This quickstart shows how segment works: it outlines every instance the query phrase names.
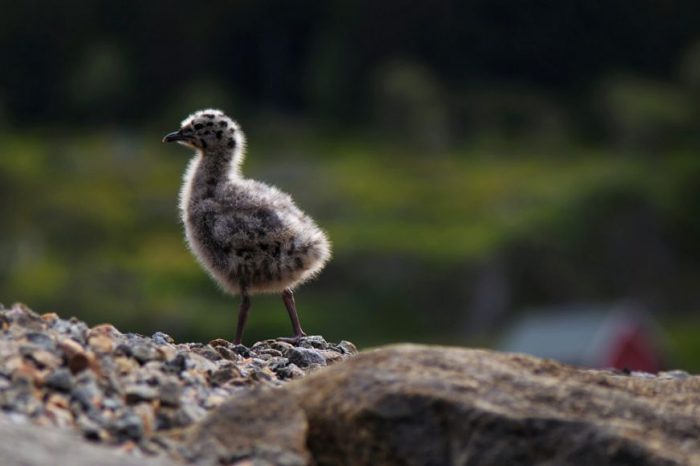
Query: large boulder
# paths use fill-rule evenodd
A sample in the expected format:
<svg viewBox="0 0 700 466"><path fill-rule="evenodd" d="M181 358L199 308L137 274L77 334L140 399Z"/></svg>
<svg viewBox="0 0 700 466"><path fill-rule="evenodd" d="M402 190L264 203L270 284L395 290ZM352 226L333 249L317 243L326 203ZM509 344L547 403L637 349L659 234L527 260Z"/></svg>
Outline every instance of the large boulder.
<svg viewBox="0 0 700 466"><path fill-rule="evenodd" d="M308 430L306 442L311 457L319 465L649 465L700 464L700 378L673 372L658 376L610 371L584 370L533 357L489 351L412 345L400 345L370 351L282 387L254 395L260 401L246 400L246 406L265 406L273 396L283 413L297 412L291 407L296 403L304 414L306 423L292 415L293 423L266 416L267 426L255 425L255 431L264 431L267 439L273 438L275 429L287 429L293 424ZM244 425L217 414L198 427L197 439L230 437L232 446ZM229 452L218 459L241 459L251 452L248 444L243 456ZM232 400L221 410L235 410L240 401Z"/></svg>
<svg viewBox="0 0 700 466"><path fill-rule="evenodd" d="M182 460L199 464L237 464L250 465L248 460L255 459L255 466L303 466L309 463L309 453L306 447L307 427L306 417L293 396L287 391L276 389L253 389L240 392L198 424L191 428L181 449Z"/></svg>
<svg viewBox="0 0 700 466"><path fill-rule="evenodd" d="M646 378L608 372L583 370L532 357L487 351L403 345L369 352L341 366L310 378L294 387L310 424L309 445L319 464L435 464L522 465L539 464L671 464L678 462L700 461L700 420L696 415L700 399L700 381L696 378Z"/></svg>
<svg viewBox="0 0 700 466"><path fill-rule="evenodd" d="M112 448L90 444L73 432L52 427L41 427L25 423L12 422L6 415L0 415L0 465L5 466L27 466L60 465L83 466L165 466L173 463L164 457L154 458L145 458L116 451Z"/></svg>

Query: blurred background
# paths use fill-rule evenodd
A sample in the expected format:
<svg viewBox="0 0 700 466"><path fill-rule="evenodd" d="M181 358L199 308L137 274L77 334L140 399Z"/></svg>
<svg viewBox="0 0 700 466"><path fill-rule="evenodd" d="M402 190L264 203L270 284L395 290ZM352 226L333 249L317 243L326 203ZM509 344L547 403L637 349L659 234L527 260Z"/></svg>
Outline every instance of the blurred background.
<svg viewBox="0 0 700 466"><path fill-rule="evenodd" d="M180 341L233 337L238 300L222 294L186 250L176 207L181 175L191 154L184 148L162 145L160 139L192 111L206 107L222 108L239 121L250 137L245 174L287 190L327 230L334 244L334 258L320 278L298 290L297 301L304 329L332 340L348 339L363 347L400 341L486 346L543 353L584 364L639 368L675 367L700 371L700 3L694 0L574 1L545 2L438 0L430 3L399 0L306 1L118 2L78 0L63 2L4 2L0 25L0 303L24 302L37 311L77 316L92 325L108 320L124 331L170 333ZM247 342L292 333L278 296L255 297L246 337Z"/></svg>

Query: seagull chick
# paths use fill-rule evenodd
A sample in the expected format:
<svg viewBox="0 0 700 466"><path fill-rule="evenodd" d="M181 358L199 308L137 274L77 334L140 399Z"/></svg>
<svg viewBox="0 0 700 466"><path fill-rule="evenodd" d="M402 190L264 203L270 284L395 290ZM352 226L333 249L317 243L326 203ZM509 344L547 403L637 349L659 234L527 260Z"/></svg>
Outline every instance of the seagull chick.
<svg viewBox="0 0 700 466"><path fill-rule="evenodd" d="M298 319L292 289L318 274L330 257L330 242L313 220L297 207L290 196L272 186L242 177L241 168L245 153L245 136L237 123L218 110L208 109L196 112L183 121L179 130L165 136L163 142L176 142L197 151L185 172L179 205L188 245L202 266L227 293L242 295L234 343L240 343L250 308L250 296L256 293L280 293L292 323L295 339L305 336Z"/></svg>

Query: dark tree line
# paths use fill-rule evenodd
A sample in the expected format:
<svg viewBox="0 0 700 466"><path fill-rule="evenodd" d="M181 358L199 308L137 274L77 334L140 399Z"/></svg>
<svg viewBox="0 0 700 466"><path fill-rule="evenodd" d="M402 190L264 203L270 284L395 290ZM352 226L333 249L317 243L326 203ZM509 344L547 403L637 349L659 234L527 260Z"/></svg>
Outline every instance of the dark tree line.
<svg viewBox="0 0 700 466"><path fill-rule="evenodd" d="M675 74L679 56L698 39L699 4L695 0L637 1L570 0L521 2L517 0L487 1L436 0L432 2L395 0L214 1L203 3L174 1L122 2L78 0L59 2L31 1L5 2L0 20L0 47L3 64L0 76L0 108L11 123L69 123L73 121L143 121L161 112L193 82L218 86L245 112L269 109L320 116L329 121L361 123L370 103L372 80L379 66L396 59L416 61L429 69L451 95L485 83L545 88L571 101L603 74L621 70L661 78Z"/></svg>

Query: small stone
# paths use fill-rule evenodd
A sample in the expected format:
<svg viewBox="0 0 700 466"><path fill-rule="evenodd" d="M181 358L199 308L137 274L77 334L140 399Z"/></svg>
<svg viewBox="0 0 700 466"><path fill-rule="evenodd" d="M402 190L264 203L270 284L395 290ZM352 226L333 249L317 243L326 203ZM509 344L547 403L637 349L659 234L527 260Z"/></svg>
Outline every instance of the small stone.
<svg viewBox="0 0 700 466"><path fill-rule="evenodd" d="M73 425L74 419L68 405L61 405L57 404L47 403L45 406L45 411L47 416L50 420L52 425L62 428L68 427Z"/></svg>
<svg viewBox="0 0 700 466"><path fill-rule="evenodd" d="M160 345L156 347L158 354L158 361L168 361L174 358L177 354L177 350L174 346L170 345Z"/></svg>
<svg viewBox="0 0 700 466"><path fill-rule="evenodd" d="M123 401L119 398L113 397L107 397L102 400L102 405L105 409L112 410L116 410L122 408L124 405Z"/></svg>
<svg viewBox="0 0 700 466"><path fill-rule="evenodd" d="M70 369L74 374L80 372L85 369L90 365L90 360L86 354L84 348L77 342L71 338L64 338L63 340L59 341L58 346L60 350L64 352L68 360L68 365Z"/></svg>
<svg viewBox="0 0 700 466"><path fill-rule="evenodd" d="M94 350L101 353L108 353L112 352L114 345L114 341L110 336L97 334L92 336L88 337L88 345Z"/></svg>
<svg viewBox="0 0 700 466"><path fill-rule="evenodd" d="M49 396L45 404L59 407L65 409L69 408L69 404L68 400L65 396L55 393Z"/></svg>
<svg viewBox="0 0 700 466"><path fill-rule="evenodd" d="M212 348L207 346L208 347L198 348L194 350L195 353L200 355L211 361L215 362L221 360L221 356L220 353Z"/></svg>
<svg viewBox="0 0 700 466"><path fill-rule="evenodd" d="M166 370L169 372L179 373L191 367L191 363L189 362L188 357L186 353L177 353L174 358L166 361L165 366Z"/></svg>
<svg viewBox="0 0 700 466"><path fill-rule="evenodd" d="M234 352L245 358L250 358L251 354L250 349L243 345L239 344L237 345L236 345L232 348Z"/></svg>
<svg viewBox="0 0 700 466"><path fill-rule="evenodd" d="M114 357L114 361L119 374L128 374L132 372L137 369L138 369L139 365L136 361L130 358L122 356Z"/></svg>
<svg viewBox="0 0 700 466"><path fill-rule="evenodd" d="M38 346L44 350L50 351L54 351L56 347L54 340L50 336L45 333L33 332L27 332L25 335L25 339L34 345Z"/></svg>
<svg viewBox="0 0 700 466"><path fill-rule="evenodd" d="M210 383L217 385L223 385L232 380L236 378L240 377L241 373L235 366L226 366L228 367L223 367L211 374L209 378Z"/></svg>
<svg viewBox="0 0 700 466"><path fill-rule="evenodd" d="M12 308L4 313L4 315L10 325L15 325L38 331L43 331L45 324L39 315L29 309L28 307L21 303L15 303Z"/></svg>
<svg viewBox="0 0 700 466"><path fill-rule="evenodd" d="M327 349L329 346L325 339L321 336L317 335L313 335L307 336L301 338L299 345L306 348Z"/></svg>
<svg viewBox="0 0 700 466"><path fill-rule="evenodd" d="M134 404L145 401L149 401L153 400L157 398L159 394L157 389L147 385L139 384L134 384L126 387L125 392L125 401L129 404Z"/></svg>
<svg viewBox="0 0 700 466"><path fill-rule="evenodd" d="M221 355L222 358L230 361L234 361L238 360L240 356L238 354L228 347L224 346L216 346L215 348L217 352Z"/></svg>
<svg viewBox="0 0 700 466"><path fill-rule="evenodd" d="M216 339L212 340L208 343L208 344L213 347L224 346L229 346L230 344L227 340L219 338Z"/></svg>
<svg viewBox="0 0 700 466"><path fill-rule="evenodd" d="M256 381L261 382L270 382L276 379L275 373L267 367L260 368L256 368L252 371L251 378Z"/></svg>
<svg viewBox="0 0 700 466"><path fill-rule="evenodd" d="M155 348L150 346L146 344L137 344L131 348L131 352L133 357L138 361L143 364L149 361L159 359L160 354Z"/></svg>
<svg viewBox="0 0 700 466"><path fill-rule="evenodd" d="M50 325L52 324L59 319L59 316L54 312L48 312L50 313L45 313L40 316L42 320ZM0 309L2 309L1 305L0 304Z"/></svg>
<svg viewBox="0 0 700 466"><path fill-rule="evenodd" d="M69 321L69 328L68 326L69 335L78 342L85 345L86 340L86 336L89 330L86 324L74 317L71 317Z"/></svg>
<svg viewBox="0 0 700 466"><path fill-rule="evenodd" d="M295 346L287 342L278 340L272 340L269 345L269 347L278 351L282 354L284 355L285 354L293 348Z"/></svg>
<svg viewBox="0 0 700 466"><path fill-rule="evenodd" d="M76 374L81 372L86 369L90 366L91 360L87 353L79 353L74 355L70 358L68 362L68 366L72 373Z"/></svg>
<svg viewBox="0 0 700 466"><path fill-rule="evenodd" d="M348 341L344 340L343 340L337 345L339 349L340 349L346 354L354 355L358 353L356 346L352 343Z"/></svg>
<svg viewBox="0 0 700 466"><path fill-rule="evenodd" d="M55 390L63 392L70 392L74 384L74 380L72 374L68 369L64 368L58 368L46 377L44 381L44 385Z"/></svg>
<svg viewBox="0 0 700 466"><path fill-rule="evenodd" d="M99 388L93 383L89 383L75 388L71 391L71 398L80 405L81 408L86 412L90 413L98 407L102 398Z"/></svg>
<svg viewBox="0 0 700 466"><path fill-rule="evenodd" d="M174 382L166 382L160 386L158 396L162 405L176 407L180 406L181 402L182 388L178 383Z"/></svg>
<svg viewBox="0 0 700 466"><path fill-rule="evenodd" d="M337 362L341 361L343 358L342 354L335 351L329 350L319 350L319 352L324 358L326 362L326 365L330 365Z"/></svg>
<svg viewBox="0 0 700 466"><path fill-rule="evenodd" d="M153 341L156 345L159 345L174 344L174 339L169 335L163 332L155 332L151 337Z"/></svg>
<svg viewBox="0 0 700 466"><path fill-rule="evenodd" d="M270 348L268 348L262 350L258 352L259 357L266 356L269 360L269 357L279 357L284 356L282 352L278 350Z"/></svg>
<svg viewBox="0 0 700 466"><path fill-rule="evenodd" d="M189 362L192 368L204 372L212 372L216 370L219 366L209 359L196 353L191 353L189 356Z"/></svg>
<svg viewBox="0 0 700 466"><path fill-rule="evenodd" d="M284 357L273 357L267 360L267 366L272 370L274 370L279 367L286 366L290 364L288 358Z"/></svg>
<svg viewBox="0 0 700 466"><path fill-rule="evenodd" d="M190 419L190 423L196 422L202 419L207 415L207 411L201 407L195 404L190 403L182 406L180 410L186 418Z"/></svg>
<svg viewBox="0 0 700 466"><path fill-rule="evenodd" d="M284 380L289 379L299 378L304 376L306 374L295 364L291 363L285 366L280 366L274 369L273 369L279 378Z"/></svg>
<svg viewBox="0 0 700 466"><path fill-rule="evenodd" d="M292 348L288 355L289 362L296 364L298 367L303 368L310 366L312 364L326 365L326 361L323 355L318 350L302 347Z"/></svg>
<svg viewBox="0 0 700 466"><path fill-rule="evenodd" d="M109 439L109 434L97 423L95 421L84 415L78 416L77 424L81 431L84 437L89 440L98 441L103 441Z"/></svg>
<svg viewBox="0 0 700 466"><path fill-rule="evenodd" d="M123 442L129 440L139 441L143 436L144 430L141 418L133 412L128 412L111 421L108 427L110 431L114 432L119 441Z"/></svg>
<svg viewBox="0 0 700 466"><path fill-rule="evenodd" d="M130 346L124 343L119 343L114 350L114 354L117 356L121 356L130 357L132 356L132 350Z"/></svg>
<svg viewBox="0 0 700 466"><path fill-rule="evenodd" d="M29 359L33 361L37 364L39 369L48 368L53 369L59 366L62 362L61 358L50 352L43 350L39 350L30 352Z"/></svg>
<svg viewBox="0 0 700 466"><path fill-rule="evenodd" d="M148 403L140 403L134 407L134 413L140 418L142 427L143 435L147 437L151 436L155 429L156 424L155 413L152 405Z"/></svg>
<svg viewBox="0 0 700 466"><path fill-rule="evenodd" d="M156 430L167 430L185 427L190 425L197 420L201 419L206 415L206 411L202 408L198 406L190 404L191 405L185 405L178 409L170 408L161 408L156 414Z"/></svg>
<svg viewBox="0 0 700 466"><path fill-rule="evenodd" d="M227 398L220 395L209 395L205 400L203 404L203 407L207 409L211 409L216 407L223 403Z"/></svg>
<svg viewBox="0 0 700 466"><path fill-rule="evenodd" d="M100 335L114 337L121 335L121 332L115 328L112 324L104 323L106 324L100 324L95 326L88 330L87 335L88 339L92 337Z"/></svg>

